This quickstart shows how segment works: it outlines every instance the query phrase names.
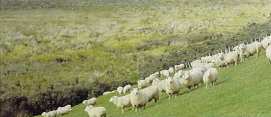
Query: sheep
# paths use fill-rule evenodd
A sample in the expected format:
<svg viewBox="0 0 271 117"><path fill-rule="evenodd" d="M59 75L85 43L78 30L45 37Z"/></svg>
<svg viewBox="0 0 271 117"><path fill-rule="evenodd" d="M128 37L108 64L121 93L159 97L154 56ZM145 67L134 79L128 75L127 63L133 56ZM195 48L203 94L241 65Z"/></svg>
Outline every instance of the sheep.
<svg viewBox="0 0 271 117"><path fill-rule="evenodd" d="M158 85L160 81L158 78L155 78L152 83L152 85Z"/></svg>
<svg viewBox="0 0 271 117"><path fill-rule="evenodd" d="M166 85L167 79L159 80L160 79L155 79L154 81L153 79L152 85L153 85L157 86L160 92L163 92L164 91L165 93L166 89Z"/></svg>
<svg viewBox="0 0 271 117"><path fill-rule="evenodd" d="M254 41L256 42L254 42L250 44L246 45L247 46L246 50L249 55L254 55L256 53L259 57L259 53L262 46L260 42Z"/></svg>
<svg viewBox="0 0 271 117"><path fill-rule="evenodd" d="M90 105L95 105L96 104L96 100L97 100L94 96L93 98L86 100L85 99L82 103L87 106Z"/></svg>
<svg viewBox="0 0 271 117"><path fill-rule="evenodd" d="M240 44L232 49L238 52L240 56L239 55L240 59L240 62L243 62L244 61L244 57L248 57L249 52L248 54L247 50L247 46L243 43Z"/></svg>
<svg viewBox="0 0 271 117"><path fill-rule="evenodd" d="M180 90L181 86L181 84L178 78L169 78L167 79L166 88L166 92L165 90L166 94L169 96L169 100L173 95L177 96L174 94L178 94Z"/></svg>
<svg viewBox="0 0 271 117"><path fill-rule="evenodd" d="M103 93L104 96L110 94L115 93L115 91L107 91Z"/></svg>
<svg viewBox="0 0 271 117"><path fill-rule="evenodd" d="M170 72L167 70L161 70L160 73L161 75L167 78L170 76Z"/></svg>
<svg viewBox="0 0 271 117"><path fill-rule="evenodd" d="M137 83L138 83L138 87L139 89L144 88L148 86L150 86L151 83L149 81L145 80L138 80Z"/></svg>
<svg viewBox="0 0 271 117"><path fill-rule="evenodd" d="M156 72L145 78L146 81L150 83L154 80L154 79L159 77L159 72Z"/></svg>
<svg viewBox="0 0 271 117"><path fill-rule="evenodd" d="M178 64L180 65L175 65L174 68L175 68L175 72L176 72L185 68L185 65L183 64Z"/></svg>
<svg viewBox="0 0 271 117"><path fill-rule="evenodd" d="M123 87L119 86L117 89L118 94L121 95L123 92Z"/></svg>
<svg viewBox="0 0 271 117"><path fill-rule="evenodd" d="M41 115L44 117L56 117L57 115L57 111L53 110L55 111L43 112Z"/></svg>
<svg viewBox="0 0 271 117"><path fill-rule="evenodd" d="M160 92L157 86L155 85L151 85L153 86L150 86L146 88L139 90L136 88L130 93L130 100L132 105L136 110L137 112L137 108L141 107L145 107L147 102L154 100L156 103L159 99L159 96Z"/></svg>
<svg viewBox="0 0 271 117"><path fill-rule="evenodd" d="M203 70L197 69L191 69L190 71L186 71L183 76L180 80L181 85L187 87L190 91L192 87L195 87L199 84L203 82L203 76L204 72L201 71Z"/></svg>
<svg viewBox="0 0 271 117"><path fill-rule="evenodd" d="M114 104L119 108L121 108L123 114L125 108L130 107L131 106L130 95L131 94L119 97L115 96L114 96L110 98L109 102L113 103Z"/></svg>
<svg viewBox="0 0 271 117"><path fill-rule="evenodd" d="M145 93L141 93L138 88L134 88L130 94L130 99L132 107L136 110L135 111L137 111L137 109L141 107L145 108L147 101L148 103L148 98L143 94Z"/></svg>
<svg viewBox="0 0 271 117"><path fill-rule="evenodd" d="M183 76L184 72L185 71L180 70L176 72L173 76L173 78L181 78Z"/></svg>
<svg viewBox="0 0 271 117"><path fill-rule="evenodd" d="M168 70L169 74L174 74L175 70L174 71L174 67L170 67Z"/></svg>
<svg viewBox="0 0 271 117"><path fill-rule="evenodd" d="M201 60L195 60L191 62L191 66L192 68L200 66L204 65L203 64Z"/></svg>
<svg viewBox="0 0 271 117"><path fill-rule="evenodd" d="M206 86L207 89L210 83L211 83L212 86L214 86L216 81L217 81L218 77L218 72L216 68L210 68L204 73L203 77L203 81Z"/></svg>
<svg viewBox="0 0 271 117"><path fill-rule="evenodd" d="M233 62L236 66L238 64L239 56L239 52L237 51L232 51L230 52L225 54L224 59L224 60L225 65L233 64Z"/></svg>
<svg viewBox="0 0 271 117"><path fill-rule="evenodd" d="M267 37L266 37L261 41L262 47L266 49L269 45L270 43L271 45L271 37L269 36Z"/></svg>
<svg viewBox="0 0 271 117"><path fill-rule="evenodd" d="M71 105L67 105L63 107L58 107L56 111L57 113L57 115L61 115L67 113L72 110Z"/></svg>
<svg viewBox="0 0 271 117"><path fill-rule="evenodd" d="M85 108L85 112L87 112L89 116L90 117L106 117L106 109L103 107L94 107L90 105Z"/></svg>
<svg viewBox="0 0 271 117"><path fill-rule="evenodd" d="M269 45L266 49L266 55L268 59L270 64L271 64L271 45Z"/></svg>
<svg viewBox="0 0 271 117"><path fill-rule="evenodd" d="M125 87L124 85L123 92L124 94L130 91L132 87L131 85L126 85Z"/></svg>

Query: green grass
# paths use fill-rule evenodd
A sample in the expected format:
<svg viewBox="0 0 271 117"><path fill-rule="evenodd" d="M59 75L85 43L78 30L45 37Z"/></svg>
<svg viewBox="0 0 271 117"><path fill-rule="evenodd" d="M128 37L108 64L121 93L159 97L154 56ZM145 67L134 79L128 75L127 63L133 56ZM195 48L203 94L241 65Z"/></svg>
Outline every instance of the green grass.
<svg viewBox="0 0 271 117"><path fill-rule="evenodd" d="M39 97L40 93L47 92L53 87L58 87L54 90L68 89L76 85L83 86L88 89L95 88L93 82L97 80L101 83L111 84L122 83L125 81L133 82L154 72L193 58L208 54L211 49L223 48L228 45L232 45L248 39L252 39L271 31L270 13L271 9L271 5L269 0L225 0L221 1L213 0L145 0L143 1L129 0L25 0L9 0L9 2L4 1L0 5L0 84L0 99L7 99L19 96L25 96L29 99L30 103L37 104L31 101L40 101ZM64 63L57 62L57 60L66 60Z"/></svg>
<svg viewBox="0 0 271 117"><path fill-rule="evenodd" d="M214 87L207 89L204 86L191 92L180 95L176 98L170 100L163 94L161 98L157 103L149 103L145 110L141 110L140 112L136 112L129 110L122 115L120 109L115 108L113 104L108 102L109 98L113 95L103 96L98 98L97 106L103 106L107 109L108 117L267 117L271 116L271 112L270 111L271 107L270 102L271 104L270 96L271 98L271 65L267 61L266 57L262 55L258 58L254 56L250 58L243 63L236 66L232 66L228 68L220 69L219 76L218 84ZM74 106L71 112L62 117L74 117L78 116L83 117L87 117L87 113L84 111L84 107L81 103L80 105Z"/></svg>

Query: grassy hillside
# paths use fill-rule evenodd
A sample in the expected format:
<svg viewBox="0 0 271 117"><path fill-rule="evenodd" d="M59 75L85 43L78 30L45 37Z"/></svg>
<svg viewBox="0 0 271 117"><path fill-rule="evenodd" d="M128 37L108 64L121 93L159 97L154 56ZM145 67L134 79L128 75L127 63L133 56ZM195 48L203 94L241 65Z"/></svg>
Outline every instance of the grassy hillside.
<svg viewBox="0 0 271 117"><path fill-rule="evenodd" d="M117 86L135 82L138 79L143 78L153 72L158 70L165 69L175 64L191 60L214 51L215 50L236 44L240 42L257 38L271 32L271 16L270 18L271 5L269 0L219 0L128 0L80 0L76 1L72 0L2 0L0 6L0 95L0 107L8 110L7 115L11 116L17 111L21 113L38 114L43 111L53 109L61 105L70 104L74 105L86 98L96 95L100 95L104 91L113 89Z"/></svg>
<svg viewBox="0 0 271 117"><path fill-rule="evenodd" d="M164 94L157 104L151 103L143 110L137 113L131 110L127 111L122 115L120 109L116 109L114 105L108 102L109 99L112 95L98 97L98 106L102 106L106 107L107 111L109 117L167 117L219 117L266 117L271 116L271 111L270 113L271 105L270 107L271 99L270 101L271 93L271 65L266 61L268 60L262 54L259 58L253 57L241 64L237 66L232 66L228 68L224 68L220 70L219 75L219 79L218 84L214 87L207 89L204 86L191 92L180 95L177 98L169 100ZM68 114L62 117L73 117L78 116L83 117L87 117L87 113L83 111L85 107L81 104L74 107L72 111Z"/></svg>

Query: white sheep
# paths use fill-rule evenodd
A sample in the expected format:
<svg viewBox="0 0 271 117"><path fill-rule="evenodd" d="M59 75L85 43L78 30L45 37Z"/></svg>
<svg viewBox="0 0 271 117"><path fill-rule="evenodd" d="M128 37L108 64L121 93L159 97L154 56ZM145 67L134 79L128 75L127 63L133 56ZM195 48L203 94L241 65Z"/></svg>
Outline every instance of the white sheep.
<svg viewBox="0 0 271 117"><path fill-rule="evenodd" d="M200 66L204 65L203 64L201 60L195 60L190 63L192 68Z"/></svg>
<svg viewBox="0 0 271 117"><path fill-rule="evenodd" d="M126 85L125 87L124 85L123 92L124 94L130 91L132 87L131 85Z"/></svg>
<svg viewBox="0 0 271 117"><path fill-rule="evenodd" d="M119 86L117 89L118 94L121 95L123 92L123 87Z"/></svg>
<svg viewBox="0 0 271 117"><path fill-rule="evenodd" d="M240 56L239 55L240 58L240 62L243 62L245 57L248 57L249 55L249 53L247 51L247 46L243 43L240 44L232 49L238 52Z"/></svg>
<svg viewBox="0 0 271 117"><path fill-rule="evenodd" d="M57 115L62 115L67 113L71 111L72 110L71 105L67 105L63 107L58 107L56 111L57 113Z"/></svg>
<svg viewBox="0 0 271 117"><path fill-rule="evenodd" d="M57 111L53 110L55 111L43 112L41 115L44 117L56 117L57 115Z"/></svg>
<svg viewBox="0 0 271 117"><path fill-rule="evenodd" d="M166 91L166 87L167 79L159 80L160 79L155 79L154 81L153 79L152 85L153 85L157 86L160 92L165 92Z"/></svg>
<svg viewBox="0 0 271 117"><path fill-rule="evenodd" d="M204 73L203 77L203 81L205 84L207 89L209 85L211 83L212 86L214 86L216 81L217 81L218 77L218 72L216 68L210 68Z"/></svg>
<svg viewBox="0 0 271 117"><path fill-rule="evenodd" d="M145 80L138 80L137 83L138 83L138 87L139 89L144 88L151 85L151 83L149 81Z"/></svg>
<svg viewBox="0 0 271 117"><path fill-rule="evenodd" d="M109 94L116 93L113 91L107 91L103 93L104 96Z"/></svg>
<svg viewBox="0 0 271 117"><path fill-rule="evenodd" d="M233 64L237 65L238 64L239 56L239 52L237 51L232 51L230 52L225 54L224 59L225 66L226 65Z"/></svg>
<svg viewBox="0 0 271 117"><path fill-rule="evenodd" d="M267 37L266 37L261 41L262 47L266 49L271 43L271 37L269 36Z"/></svg>
<svg viewBox="0 0 271 117"><path fill-rule="evenodd" d="M185 65L183 64L178 64L180 65L175 65L174 68L175 68L175 72L176 72L185 68Z"/></svg>
<svg viewBox="0 0 271 117"><path fill-rule="evenodd" d="M148 100L147 96L143 93L140 92L138 88L134 88L130 94L130 99L132 107L137 111L137 109L141 107L145 108L146 104L147 104Z"/></svg>
<svg viewBox="0 0 271 117"><path fill-rule="evenodd" d="M170 75L175 73L174 67L170 67L168 70Z"/></svg>
<svg viewBox="0 0 271 117"><path fill-rule="evenodd" d="M90 117L106 117L106 109L103 107L94 107L91 105L90 105L86 107L85 110L88 114L89 116Z"/></svg>
<svg viewBox="0 0 271 117"><path fill-rule="evenodd" d="M130 95L131 94L119 97L115 96L114 96L110 98L109 102L110 102L117 106L117 107L122 109L122 112L124 112L124 109L131 106Z"/></svg>
<svg viewBox="0 0 271 117"><path fill-rule="evenodd" d="M271 45L269 45L266 49L266 55L268 59L270 64L271 64Z"/></svg>
<svg viewBox="0 0 271 117"><path fill-rule="evenodd" d="M223 63L224 57L224 53L222 52L219 53L212 56L211 55L211 59L208 64L204 65L206 66L210 66L208 67L212 66L221 67L225 66L224 61Z"/></svg>
<svg viewBox="0 0 271 117"><path fill-rule="evenodd" d="M153 86L150 86L146 88L139 90L136 88L131 92L130 96L130 100L132 105L136 110L137 112L137 108L142 107L146 107L144 106L148 103L147 102L154 100L156 103L159 99L159 96L160 92L157 86L155 85L151 85Z"/></svg>
<svg viewBox="0 0 271 117"><path fill-rule="evenodd" d="M165 90L166 94L169 96L169 100L174 94L175 96L179 93L181 86L181 84L179 79L177 78L169 78L167 79L166 88L166 92Z"/></svg>
<svg viewBox="0 0 271 117"><path fill-rule="evenodd" d="M162 70L161 69L160 74L166 78L168 78L170 76L170 72L167 70Z"/></svg>
<svg viewBox="0 0 271 117"><path fill-rule="evenodd" d="M93 98L86 100L85 99L82 103L87 106L90 105L95 105L96 104L96 100L97 100L94 96Z"/></svg>
<svg viewBox="0 0 271 117"><path fill-rule="evenodd" d="M189 90L194 87L195 88L201 83L203 82L203 76L204 72L201 71L203 70L197 69L191 69L190 71L186 71L183 76L184 77L180 79L180 81L181 85L187 87Z"/></svg>
<svg viewBox="0 0 271 117"><path fill-rule="evenodd" d="M181 78L183 76L184 72L185 71L180 70L176 72L173 76L173 78Z"/></svg>
<svg viewBox="0 0 271 117"><path fill-rule="evenodd" d="M249 55L254 55L255 54L259 55L260 50L262 46L260 42L254 41L256 42L253 42L245 46L247 47L246 50Z"/></svg>
<svg viewBox="0 0 271 117"><path fill-rule="evenodd" d="M154 79L159 77L159 72L156 72L145 78L146 81L150 83L154 80Z"/></svg>

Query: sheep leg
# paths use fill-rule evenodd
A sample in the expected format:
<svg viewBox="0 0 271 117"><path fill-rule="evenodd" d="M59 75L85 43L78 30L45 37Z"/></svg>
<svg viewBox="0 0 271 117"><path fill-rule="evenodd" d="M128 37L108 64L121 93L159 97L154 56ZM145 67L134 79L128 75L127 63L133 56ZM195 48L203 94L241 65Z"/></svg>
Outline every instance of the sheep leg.
<svg viewBox="0 0 271 117"><path fill-rule="evenodd" d="M122 110L122 113L124 113L124 108L120 109Z"/></svg>
<svg viewBox="0 0 271 117"><path fill-rule="evenodd" d="M139 111L138 110L137 106L135 106L133 107L135 112Z"/></svg>
<svg viewBox="0 0 271 117"><path fill-rule="evenodd" d="M216 82L216 80L212 82L214 83L211 85L215 86Z"/></svg>
<svg viewBox="0 0 271 117"><path fill-rule="evenodd" d="M171 99L171 95L169 93L168 95L168 99L170 100Z"/></svg>

